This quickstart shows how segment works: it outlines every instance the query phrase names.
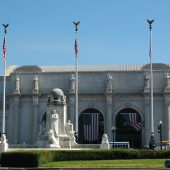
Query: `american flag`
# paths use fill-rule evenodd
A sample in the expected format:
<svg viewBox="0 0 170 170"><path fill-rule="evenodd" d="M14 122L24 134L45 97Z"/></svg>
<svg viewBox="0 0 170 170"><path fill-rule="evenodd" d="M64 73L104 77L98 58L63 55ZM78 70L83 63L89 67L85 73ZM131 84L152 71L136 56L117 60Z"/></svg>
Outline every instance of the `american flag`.
<svg viewBox="0 0 170 170"><path fill-rule="evenodd" d="M83 128L84 136L84 140L89 141L93 141L98 140L98 136L99 132L97 131L99 131L98 124L99 120L98 122L99 113L84 113L83 116L82 121L83 119Z"/></svg>
<svg viewBox="0 0 170 170"><path fill-rule="evenodd" d="M74 49L75 47L75 54L77 58L78 56L78 46L76 38L75 40L75 44Z"/></svg>
<svg viewBox="0 0 170 170"><path fill-rule="evenodd" d="M151 59L152 56L152 34L150 34L150 44L149 55Z"/></svg>
<svg viewBox="0 0 170 170"><path fill-rule="evenodd" d="M129 125L135 128L135 130L139 131L142 127L143 123L141 122L139 122L137 113L121 113L121 114L125 120L125 124L128 125Z"/></svg>
<svg viewBox="0 0 170 170"><path fill-rule="evenodd" d="M6 41L4 36L3 47L3 59L6 60Z"/></svg>

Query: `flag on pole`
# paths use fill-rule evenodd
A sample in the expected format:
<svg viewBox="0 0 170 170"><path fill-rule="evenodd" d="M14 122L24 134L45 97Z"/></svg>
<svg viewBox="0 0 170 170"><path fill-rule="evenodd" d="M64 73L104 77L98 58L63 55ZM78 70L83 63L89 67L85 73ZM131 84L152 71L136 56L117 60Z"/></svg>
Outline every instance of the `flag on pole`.
<svg viewBox="0 0 170 170"><path fill-rule="evenodd" d="M152 56L152 36L150 32L150 44L149 55L151 59Z"/></svg>
<svg viewBox="0 0 170 170"><path fill-rule="evenodd" d="M3 47L3 60L6 60L6 40L4 36Z"/></svg>
<svg viewBox="0 0 170 170"><path fill-rule="evenodd" d="M77 58L78 56L78 46L76 38L75 41L75 47L74 45L75 49L75 54Z"/></svg>

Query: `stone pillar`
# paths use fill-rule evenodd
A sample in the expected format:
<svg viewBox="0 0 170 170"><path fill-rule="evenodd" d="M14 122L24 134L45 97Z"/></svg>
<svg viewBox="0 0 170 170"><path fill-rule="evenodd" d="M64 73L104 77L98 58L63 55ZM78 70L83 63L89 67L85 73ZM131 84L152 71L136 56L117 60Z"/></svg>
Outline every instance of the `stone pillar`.
<svg viewBox="0 0 170 170"><path fill-rule="evenodd" d="M166 138L164 139L170 141L170 101L166 102L168 101L165 101L165 119L163 121L163 128L165 128L165 130L163 129L164 134L161 134Z"/></svg>
<svg viewBox="0 0 170 170"><path fill-rule="evenodd" d="M74 124L74 128L75 126L75 122L76 124L75 119L75 95L71 94L69 96L69 109L68 116L68 120L72 121L70 122Z"/></svg>
<svg viewBox="0 0 170 170"><path fill-rule="evenodd" d="M68 113L68 118L71 122L72 123L74 124L74 128L75 126L75 122L76 124L75 119L76 119L75 116L76 116L75 113L75 78L73 74L72 74L69 79L69 113L68 111L69 115Z"/></svg>
<svg viewBox="0 0 170 170"><path fill-rule="evenodd" d="M106 112L106 117L105 120L106 118L105 122L104 120L105 124L106 133L108 136L110 142L112 138L111 129L113 125L112 118L112 94L106 94L106 106L107 114Z"/></svg>
<svg viewBox="0 0 170 170"><path fill-rule="evenodd" d="M150 102L150 73L146 72L144 74L144 121L143 119L144 123L144 127L142 133L142 139L143 145L149 147L149 143L151 134L151 117Z"/></svg>
<svg viewBox="0 0 170 170"><path fill-rule="evenodd" d="M13 97L13 101L14 99L13 104L14 104L13 107L13 143L16 144L19 142L19 110L20 98L19 94L17 95L16 93Z"/></svg>
<svg viewBox="0 0 170 170"><path fill-rule="evenodd" d="M165 80L164 93L164 106L165 108L164 115L161 115L165 117L162 117L162 128L164 129L162 129L164 133L161 135L163 135L163 139L166 140L168 140L169 142L170 138L170 77L169 73L165 73L164 80Z"/></svg>
<svg viewBox="0 0 170 170"><path fill-rule="evenodd" d="M19 143L19 112L20 96L20 80L18 76L16 76L14 85L13 94L13 143L15 144Z"/></svg>
<svg viewBox="0 0 170 170"><path fill-rule="evenodd" d="M149 95L147 95L146 97L145 95L144 102L144 129L143 134L144 138L143 143L145 146L149 146L150 137L151 133L151 119L150 106Z"/></svg>
<svg viewBox="0 0 170 170"><path fill-rule="evenodd" d="M32 96L32 144L33 144L37 141L38 133L38 112L39 96L39 84L37 76L36 75L33 79L33 83Z"/></svg>
<svg viewBox="0 0 170 170"><path fill-rule="evenodd" d="M39 96L37 95L33 95L32 98L32 144L33 144L37 141L38 133L38 104Z"/></svg>
<svg viewBox="0 0 170 170"><path fill-rule="evenodd" d="M164 76L165 80L165 86L164 91L166 92L170 91L170 77L169 73L165 73L165 78Z"/></svg>
<svg viewBox="0 0 170 170"><path fill-rule="evenodd" d="M112 78L111 74L109 74L107 75L106 86L106 114L104 122L105 128L105 132L108 136L110 142L112 137L111 131L112 125L113 122L112 121Z"/></svg>

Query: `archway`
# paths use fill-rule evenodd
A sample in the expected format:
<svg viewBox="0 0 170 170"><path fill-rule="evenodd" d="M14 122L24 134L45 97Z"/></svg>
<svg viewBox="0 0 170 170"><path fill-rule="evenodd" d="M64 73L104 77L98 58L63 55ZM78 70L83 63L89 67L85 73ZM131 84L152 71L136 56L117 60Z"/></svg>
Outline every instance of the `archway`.
<svg viewBox="0 0 170 170"><path fill-rule="evenodd" d="M116 141L129 141L130 145L130 147L135 148L141 148L142 144L142 125L143 125L140 114L135 110L131 108L125 108L118 112L117 116L116 117Z"/></svg>
<svg viewBox="0 0 170 170"><path fill-rule="evenodd" d="M104 120L103 116L99 110L91 108L85 110L80 114L79 119L79 131L78 140L80 144L94 144L101 143L102 136L104 133Z"/></svg>

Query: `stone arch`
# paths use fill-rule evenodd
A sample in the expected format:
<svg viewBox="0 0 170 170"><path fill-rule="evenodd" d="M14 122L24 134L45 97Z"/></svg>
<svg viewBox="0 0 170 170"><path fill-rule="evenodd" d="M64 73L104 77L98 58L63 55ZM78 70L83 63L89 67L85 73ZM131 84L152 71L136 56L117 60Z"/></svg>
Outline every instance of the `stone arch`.
<svg viewBox="0 0 170 170"><path fill-rule="evenodd" d="M94 103L91 103L79 109L79 117L81 113L85 110L89 109L89 108L98 110L102 115L104 118L105 114L104 116L104 111L99 107L98 106L93 104Z"/></svg>
<svg viewBox="0 0 170 170"><path fill-rule="evenodd" d="M38 119L39 124L42 120L45 113L46 115L46 111L47 107L46 107L40 111L38 118Z"/></svg>
<svg viewBox="0 0 170 170"><path fill-rule="evenodd" d="M101 142L102 136L104 132L104 117L100 110L96 109L93 107L91 108L87 108L81 111L81 113L79 115L79 136L79 143L92 144L102 143Z"/></svg>
<svg viewBox="0 0 170 170"><path fill-rule="evenodd" d="M142 145L142 135L143 123L142 118L137 110L133 108L129 107L126 107L118 111L115 117L116 135L116 141L129 141L132 148L140 148Z"/></svg>
<svg viewBox="0 0 170 170"><path fill-rule="evenodd" d="M117 115L121 110L128 108L134 109L135 110L139 113L142 120L143 122L144 118L144 117L140 108L135 106L136 105L134 105L127 103L126 104L114 110L115 115L114 113L113 115L113 119L112 117L113 122L114 122Z"/></svg>

